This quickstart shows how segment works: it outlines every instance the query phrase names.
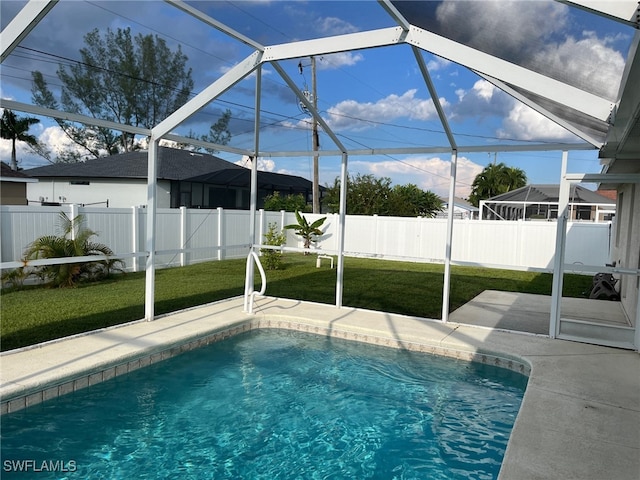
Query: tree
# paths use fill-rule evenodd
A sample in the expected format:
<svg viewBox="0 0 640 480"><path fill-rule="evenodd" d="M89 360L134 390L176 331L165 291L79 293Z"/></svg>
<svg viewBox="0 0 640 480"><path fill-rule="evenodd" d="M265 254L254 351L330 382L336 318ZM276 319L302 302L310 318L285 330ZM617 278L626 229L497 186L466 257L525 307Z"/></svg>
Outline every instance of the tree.
<svg viewBox="0 0 640 480"><path fill-rule="evenodd" d="M389 209L390 215L405 217L434 217L443 207L443 201L434 193L429 191L425 191L412 184L396 185L393 188L389 197Z"/></svg>
<svg viewBox="0 0 640 480"><path fill-rule="evenodd" d="M193 139L200 140L221 145L227 145L231 138L231 133L229 129L229 123L231 119L231 112L228 108L217 121L210 126L209 132L205 135L198 136L196 133L191 130L189 132L186 136ZM187 144L180 144L181 148L186 148L195 151L206 152L212 155L218 154L218 150L211 148L200 147Z"/></svg>
<svg viewBox="0 0 640 480"><path fill-rule="evenodd" d="M525 186L527 182L527 178L525 172L520 169L507 166L503 163L487 165L475 178L472 184L472 189L469 198L470 203L477 207L480 201Z"/></svg>
<svg viewBox="0 0 640 480"><path fill-rule="evenodd" d="M36 137L28 133L31 126L40 122L40 119L29 117L18 117L12 110L4 109L0 122L0 132L1 138L12 141L11 164L11 170L17 170L16 143L19 141L24 142L35 150L40 147L39 143Z"/></svg>
<svg viewBox="0 0 640 480"><path fill-rule="evenodd" d="M94 242L90 239L98 234L84 226L84 216L79 215L71 219L63 212L59 213L61 236L49 235L39 237L26 250L24 256L25 263L30 260L96 255L112 256L113 252L104 244ZM62 287L73 286L80 281L95 281L106 277L112 272L117 270L121 271L122 261L115 259L107 259L93 262L71 263L39 266L34 268L29 274L37 275L51 286Z"/></svg>
<svg viewBox="0 0 640 480"><path fill-rule="evenodd" d="M389 177L377 178L370 174L366 175L356 174L356 177L349 176L347 183L347 204L346 213L356 215L388 215L388 199L391 192L391 181ZM340 179L336 178L333 186L327 186L324 199L326 206L331 213L339 212Z"/></svg>
<svg viewBox="0 0 640 480"><path fill-rule="evenodd" d="M320 228L327 218L323 217L309 224L306 218L297 211L295 213L298 224L292 224L282 227L285 229L293 229L297 235L301 236L304 242L303 247L307 249L310 248L310 244L316 241L315 237L324 234Z"/></svg>
<svg viewBox="0 0 640 480"><path fill-rule="evenodd" d="M281 195L277 190L274 193L266 196L264 200L264 209L268 211L278 211L282 210L290 212L301 211L308 211L308 208L306 200L302 194L288 194L285 196Z"/></svg>
<svg viewBox="0 0 640 480"><path fill-rule="evenodd" d="M188 100L194 85L190 68L186 67L188 58L179 47L173 52L159 36L139 34L132 38L130 28L122 29L118 28L116 32L108 28L103 35L97 28L84 36L85 47L80 49L81 60L69 66L60 64L57 74L62 84L60 100L55 99L40 71L33 72L32 94L34 103L43 107L52 108L137 127L152 128L181 106ZM69 138L90 156L97 157L131 151L138 148L133 134L125 132L115 132L109 128L79 126L65 120L57 120L58 124ZM72 160L79 155L66 152L61 156Z"/></svg>
<svg viewBox="0 0 640 480"><path fill-rule="evenodd" d="M414 216L433 216L442 209L442 202L437 195L429 191L425 191L413 184L391 186L391 179L387 177L377 178L372 175L362 175L358 174L354 177L349 177L347 185L347 200L346 213L358 215ZM325 204L330 213L335 213L339 211L340 179L336 178L332 187L327 186L325 193Z"/></svg>

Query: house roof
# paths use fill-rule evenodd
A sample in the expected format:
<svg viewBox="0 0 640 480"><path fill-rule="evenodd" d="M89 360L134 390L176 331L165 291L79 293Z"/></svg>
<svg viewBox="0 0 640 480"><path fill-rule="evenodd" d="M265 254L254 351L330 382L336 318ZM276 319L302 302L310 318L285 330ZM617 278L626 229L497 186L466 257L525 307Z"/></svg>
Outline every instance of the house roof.
<svg viewBox="0 0 640 480"><path fill-rule="evenodd" d="M258 189L271 190L275 190L284 194L311 191L312 187L311 181L298 176L289 175L263 171L258 171ZM248 186L250 183L250 170L245 168L238 169L226 169L215 171L201 175L186 179L188 181L218 185L231 186Z"/></svg>
<svg viewBox="0 0 640 480"><path fill-rule="evenodd" d="M459 197L454 197L454 207L456 207L464 209L470 211L479 211L479 209L478 208L474 206L466 200ZM444 206L448 206L448 198L442 197L441 198Z"/></svg>
<svg viewBox="0 0 640 480"><path fill-rule="evenodd" d="M248 187L250 183L250 169L235 164L211 155L160 146L158 158L158 170L157 179L162 180L175 180L195 182L234 187ZM41 178L108 178L115 179L122 178L147 179L148 158L146 151L137 151L75 163L60 163L26 170L24 176L30 180L34 177ZM295 193L311 191L312 185L310 181L301 177L271 172L258 171L258 189L277 190L283 193Z"/></svg>
<svg viewBox="0 0 640 480"><path fill-rule="evenodd" d="M551 203L559 201L559 185L547 185L536 184L532 185L528 185L488 199L484 202L527 202L531 203L544 202L549 202ZM608 198L600 195L593 191L579 185L571 185L569 197L569 201L575 203L602 204L610 204L613 202Z"/></svg>
<svg viewBox="0 0 640 480"><path fill-rule="evenodd" d="M67 178L125 178L146 179L148 167L148 151L137 151L74 163L58 163L23 171L31 177L46 178L62 177ZM245 168L211 155L160 146L158 154L158 168L157 179L162 180L183 180L221 170L238 171L250 171Z"/></svg>
<svg viewBox="0 0 640 480"><path fill-rule="evenodd" d="M34 179L27 175L22 171L12 170L10 166L3 162L0 162L0 177L1 181L5 182L6 181L11 182L26 183L37 182L37 179Z"/></svg>

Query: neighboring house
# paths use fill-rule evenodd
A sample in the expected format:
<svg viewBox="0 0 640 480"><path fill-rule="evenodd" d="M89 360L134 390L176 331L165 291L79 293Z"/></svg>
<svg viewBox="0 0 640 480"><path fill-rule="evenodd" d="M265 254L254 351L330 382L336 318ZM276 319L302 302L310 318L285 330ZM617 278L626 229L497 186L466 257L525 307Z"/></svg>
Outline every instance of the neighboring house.
<svg viewBox="0 0 640 480"><path fill-rule="evenodd" d="M559 191L559 185L528 185L480 202L480 209L481 219L506 220L556 220L558 215ZM569 219L573 221L610 221L615 211L615 200L599 194L580 185L572 184L570 188L569 203Z"/></svg>
<svg viewBox="0 0 640 480"><path fill-rule="evenodd" d="M147 178L148 156L146 151L137 151L75 163L61 163L25 170L30 177L39 179L38 183L30 184L27 190L28 203L53 204L74 204L116 207L127 207L147 205ZM157 208L177 208L183 206L190 208L215 208L248 209L250 202L250 169L232 163L211 155L170 148L160 147L158 158L157 191ZM277 191L285 195L302 193L308 199L312 191L312 182L301 177L259 171L258 176L258 208L262 207L265 196Z"/></svg>
<svg viewBox="0 0 640 480"><path fill-rule="evenodd" d="M11 169L9 165L5 164L4 162L0 162L1 167L0 176L0 204L5 205L27 205L27 185L37 183L38 180L28 176L21 171L15 171Z"/></svg>
<svg viewBox="0 0 640 480"><path fill-rule="evenodd" d="M465 219L478 219L478 215L479 209L475 207L470 203L466 200L458 197L454 197L454 218ZM436 218L447 218L449 209L448 198L441 197L443 204L443 210L436 215Z"/></svg>

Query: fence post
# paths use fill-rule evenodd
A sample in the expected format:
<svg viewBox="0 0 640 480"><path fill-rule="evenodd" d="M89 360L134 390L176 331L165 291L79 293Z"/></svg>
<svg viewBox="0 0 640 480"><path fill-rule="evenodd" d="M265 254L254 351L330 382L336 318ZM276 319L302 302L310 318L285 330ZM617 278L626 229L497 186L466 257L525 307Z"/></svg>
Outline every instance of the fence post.
<svg viewBox="0 0 640 480"><path fill-rule="evenodd" d="M71 204L70 207L70 215L69 219L73 222L73 221L78 215L79 214L78 207L76 204ZM73 226L71 233L71 239L75 241L77 230L79 227L79 225L76 225L74 221Z"/></svg>
<svg viewBox="0 0 640 480"><path fill-rule="evenodd" d="M138 206L133 206L132 209L132 252L135 254L140 251L139 244L140 246L140 224L139 220L140 216L140 210ZM133 256L133 271L136 272L140 271L140 258L137 256Z"/></svg>
<svg viewBox="0 0 640 480"><path fill-rule="evenodd" d="M180 266L184 267L187 263L187 254L184 249L187 247L188 238L187 235L187 208L181 205L180 210Z"/></svg>
<svg viewBox="0 0 640 480"><path fill-rule="evenodd" d="M223 207L217 207L218 222L217 229L217 246L219 247L217 251L217 257L218 261L224 260L223 247Z"/></svg>
<svg viewBox="0 0 640 480"><path fill-rule="evenodd" d="M265 217L265 213L264 209L260 209L259 212L259 227L258 234L256 238L256 242L262 245L263 235L265 231L264 225ZM257 253L261 256L262 256L262 252Z"/></svg>

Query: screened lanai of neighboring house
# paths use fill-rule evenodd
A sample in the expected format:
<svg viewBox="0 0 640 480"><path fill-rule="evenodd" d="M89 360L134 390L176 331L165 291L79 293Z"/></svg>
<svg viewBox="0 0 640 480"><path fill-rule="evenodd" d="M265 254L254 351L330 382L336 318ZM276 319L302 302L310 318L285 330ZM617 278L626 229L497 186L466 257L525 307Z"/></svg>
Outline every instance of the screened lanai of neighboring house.
<svg viewBox="0 0 640 480"><path fill-rule="evenodd" d="M170 142L214 148L224 158L251 164L254 214L257 170L265 167L327 180L338 178L344 188L350 173L392 171L432 178L428 185L448 191L449 205L471 184L473 159L486 154L528 155L527 161L556 171L560 183L559 218L565 219L571 183L599 184L612 189L638 181L640 154L638 143L639 114L638 5L636 1L472 1L212 2L171 0L144 2L2 2L2 108L39 117L50 136L60 131L54 120L132 135L149 150L146 319L154 318L155 190L158 145ZM56 72L82 70L108 74L111 66L79 55L85 34L130 28L132 35L151 34L189 55L194 81L186 103L148 125L89 105L70 102ZM559 335L563 264L562 251L565 221L559 221L550 336ZM231 112L231 140L223 145L193 138L192 131L204 131L226 111ZM448 218L442 321L448 320L453 215ZM337 249L336 306L342 306L344 233ZM34 72L40 72L52 97L33 94ZM588 152L603 162L588 172L579 161ZM342 188L339 227L344 232L346 195ZM153 81L135 72L122 77L133 83ZM251 251L258 249L254 216L250 226ZM627 265L624 275L637 275L638 265Z"/></svg>
<svg viewBox="0 0 640 480"><path fill-rule="evenodd" d="M559 185L528 185L523 187L480 201L480 218L506 220L543 220L547 221L557 219L559 199ZM568 219L575 221L590 221L594 222L611 221L615 212L615 201L580 185L574 184L569 187Z"/></svg>

